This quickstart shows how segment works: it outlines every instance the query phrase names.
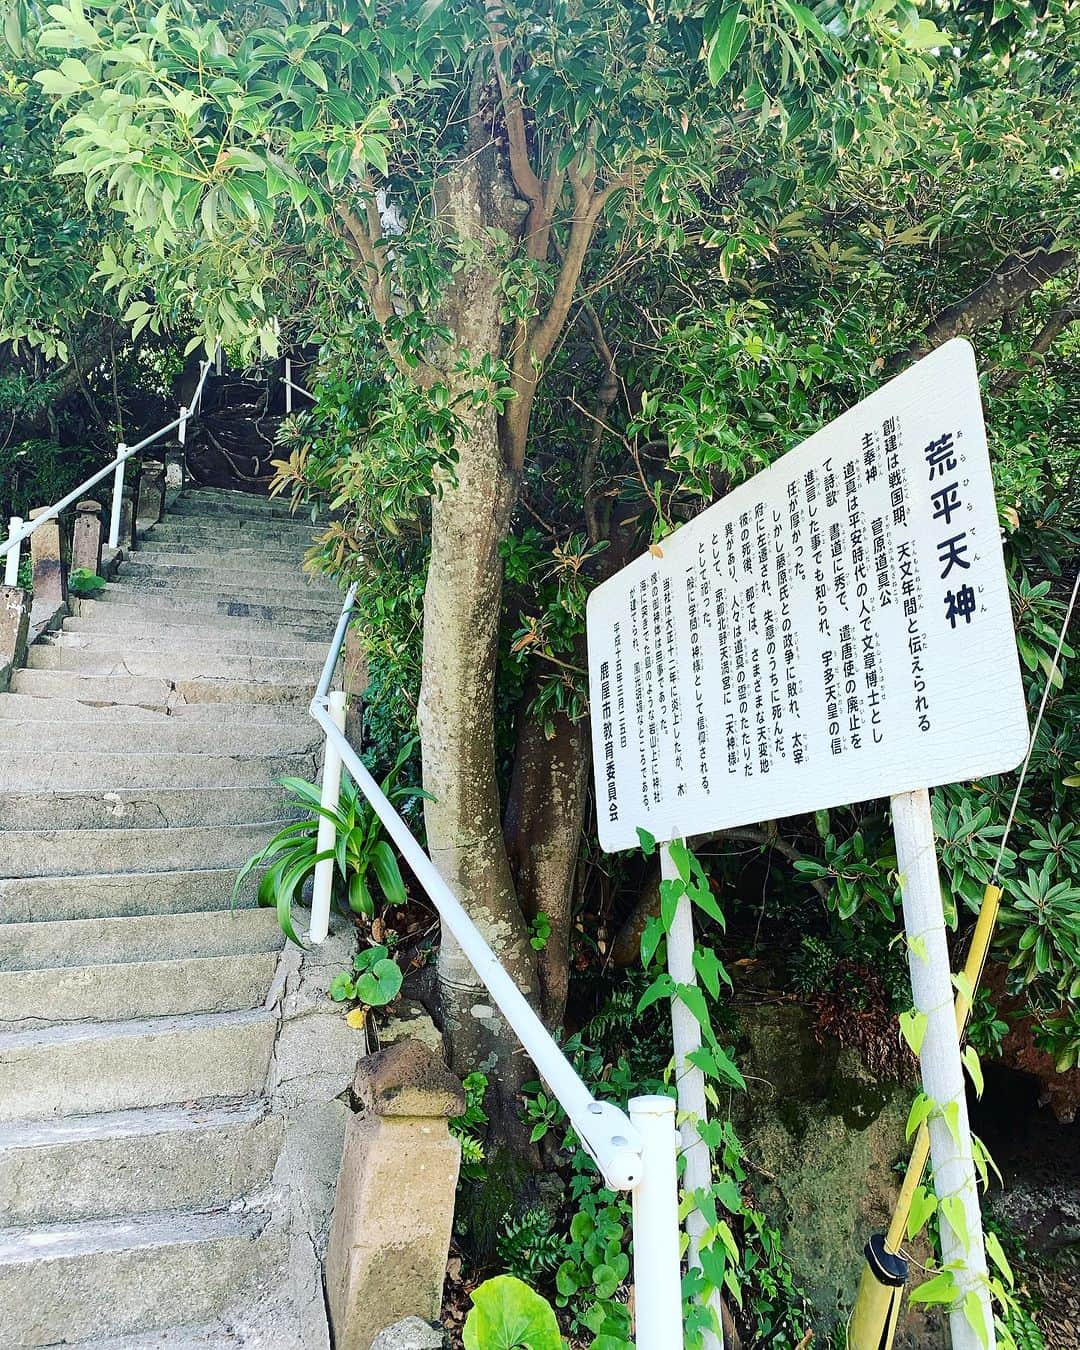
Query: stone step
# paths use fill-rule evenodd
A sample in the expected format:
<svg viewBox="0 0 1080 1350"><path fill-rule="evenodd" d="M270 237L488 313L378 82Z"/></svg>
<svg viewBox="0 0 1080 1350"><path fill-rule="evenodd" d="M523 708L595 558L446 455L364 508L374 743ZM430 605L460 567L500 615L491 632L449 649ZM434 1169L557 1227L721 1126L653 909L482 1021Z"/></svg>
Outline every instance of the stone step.
<svg viewBox="0 0 1080 1350"><path fill-rule="evenodd" d="M257 1099L186 1104L0 1125L0 1210L9 1226L35 1225L156 1212L169 1207L204 1211L222 1208L265 1187L270 1181L281 1142L282 1118L266 1113L265 1103Z"/></svg>
<svg viewBox="0 0 1080 1350"><path fill-rule="evenodd" d="M239 654L190 647L178 650L147 651L136 645L99 650L55 644L36 644L27 651L27 668L35 670L62 670L97 676L135 676L187 681L206 679L295 684L308 680L313 686L317 681L323 662L316 656L284 656L265 654Z"/></svg>
<svg viewBox="0 0 1080 1350"><path fill-rule="evenodd" d="M275 547L272 542L232 544L226 553L215 547L205 547L199 542L188 542L148 538L127 556L129 562L163 563L184 566L192 565L252 567L263 563L296 570L302 567L306 550L286 547Z"/></svg>
<svg viewBox="0 0 1080 1350"><path fill-rule="evenodd" d="M260 625L272 627L282 625L293 629L303 626L314 638L321 631L325 633L328 647L340 606L324 607L293 596L283 597L275 593L268 601L208 595L204 590L188 595L169 592L148 592L134 586L108 588L92 603L96 606L115 607L126 615L165 621L184 616L184 621L201 623L211 618L237 618L257 621Z"/></svg>
<svg viewBox="0 0 1080 1350"><path fill-rule="evenodd" d="M0 1031L16 1031L71 1023L108 1022L257 1008L263 1006L277 966L276 951L155 961L133 960L111 964L93 964L0 972Z"/></svg>
<svg viewBox="0 0 1080 1350"><path fill-rule="evenodd" d="M253 552L242 557L232 550L211 560L209 555L199 554L177 560L141 554L122 563L117 584L161 583L170 587L189 586L205 589L221 586L257 587L290 590L295 588L309 590L316 594L341 595L338 585L326 579L313 579L301 569L301 558L291 558L286 561L275 561Z"/></svg>
<svg viewBox="0 0 1080 1350"><path fill-rule="evenodd" d="M310 507L299 506L296 511L291 510L290 499L281 496L273 497L233 491L225 489L194 488L182 495L170 511L170 516L199 516L207 514L232 514L249 515L254 518L284 518L305 523L310 522Z"/></svg>
<svg viewBox="0 0 1080 1350"><path fill-rule="evenodd" d="M72 671L21 669L14 673L11 684L13 692L44 698L60 698L98 704L117 703L169 708L186 703L285 704L308 707L314 692L314 681L286 684L257 680L203 678L170 680L148 676L105 676L85 675Z"/></svg>
<svg viewBox="0 0 1080 1350"><path fill-rule="evenodd" d="M342 601L340 591L324 586L315 587L298 575L279 582L271 578L254 577L234 579L222 573L217 578L193 576L180 579L155 574L128 577L109 585L97 598L105 603L114 597L125 599L132 596L147 599L156 605L165 597L186 602L200 601L295 607L310 605L314 612L339 612Z"/></svg>
<svg viewBox="0 0 1080 1350"><path fill-rule="evenodd" d="M16 750L0 757L0 792L123 790L166 788L170 789L228 787L268 787L284 776L299 776L313 782L316 771L316 756L301 754L259 757L241 754L223 756L201 753L101 753L85 751L63 755L40 754L30 750Z"/></svg>
<svg viewBox="0 0 1080 1350"><path fill-rule="evenodd" d="M167 613L151 611L140 605L127 605L114 600L102 606L91 600L75 600L72 614L63 624L63 632L111 633L153 636L157 635L210 636L216 643L224 637L240 640L275 640L279 637L286 642L314 642L327 648L329 641L323 620L271 625L259 618L243 618L226 614L171 611Z"/></svg>
<svg viewBox="0 0 1080 1350"><path fill-rule="evenodd" d="M34 922L0 923L0 971L19 971L99 965L116 965L133 960L168 962L190 957L219 957L258 953L277 953L285 941L272 908L237 908L201 912L161 913L79 919L46 919Z"/></svg>
<svg viewBox="0 0 1080 1350"><path fill-rule="evenodd" d="M146 624L138 634L126 633L122 636L100 625L95 629L80 631L69 628L69 624L86 622L67 620L63 630L40 640L30 651L52 647L75 650L112 652L137 650L141 653L198 651L220 654L257 656L261 659L287 658L309 660L321 668L329 644L276 633L257 636L230 633L227 629L172 627Z"/></svg>
<svg viewBox="0 0 1080 1350"><path fill-rule="evenodd" d="M4 794L3 812L0 816L0 848L6 831L57 828L81 830L239 824L279 816L295 817L302 813L289 807L279 786L268 787L154 788L93 789L75 790L9 791Z"/></svg>
<svg viewBox="0 0 1080 1350"><path fill-rule="evenodd" d="M135 916L159 916L194 913L209 913L230 908L237 875L235 866L74 877L67 875L45 877L0 879L0 925ZM255 905L256 877L251 873L239 887L235 905L247 908Z"/></svg>
<svg viewBox="0 0 1080 1350"><path fill-rule="evenodd" d="M318 725L309 717L299 725L233 721L219 725L174 717L162 717L158 722L73 721L65 722L5 720L2 737L5 750L35 749L41 751L64 752L65 758L85 752L119 754L163 753L210 754L225 757L247 754L261 757L317 753L323 738Z"/></svg>
<svg viewBox="0 0 1080 1350"><path fill-rule="evenodd" d="M224 551L237 544L250 545L266 542L278 548L294 548L303 552L325 528L294 520L212 515L200 516L196 513L181 515L170 513L153 528L154 541L180 541L199 544L208 549Z"/></svg>
<svg viewBox="0 0 1080 1350"><path fill-rule="evenodd" d="M287 728L293 731L308 727L312 720L306 706L271 704L267 703L248 705L241 703L181 704L149 706L111 702L100 704L59 697L35 697L30 694L0 693L0 721L104 727L118 723L138 725L149 735L149 728L211 726L227 730L231 728ZM6 738L6 727L0 741Z"/></svg>
<svg viewBox="0 0 1080 1350"><path fill-rule="evenodd" d="M251 1096L263 1090L277 1026L277 1013L260 1008L233 1012L201 1013L125 1021L81 1023L0 1034L0 1120L13 1121L181 1103L198 1098Z"/></svg>
<svg viewBox="0 0 1080 1350"><path fill-rule="evenodd" d="M20 1350L68 1344L98 1336L131 1333L165 1324L211 1319L246 1282L280 1258L278 1239L259 1241L268 1220L261 1210L238 1213L168 1213L0 1231L0 1301L7 1344Z"/></svg>
<svg viewBox="0 0 1080 1350"><path fill-rule="evenodd" d="M4 832L0 874L10 878L86 875L178 869L240 867L246 859L259 850L285 822L277 818L262 822L225 826L186 826L149 829L13 830Z"/></svg>

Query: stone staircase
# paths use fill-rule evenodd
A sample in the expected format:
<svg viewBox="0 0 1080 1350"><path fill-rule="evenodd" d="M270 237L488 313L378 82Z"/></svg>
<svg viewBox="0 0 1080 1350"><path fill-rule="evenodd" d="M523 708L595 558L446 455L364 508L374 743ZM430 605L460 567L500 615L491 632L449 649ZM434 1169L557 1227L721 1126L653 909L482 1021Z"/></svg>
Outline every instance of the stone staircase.
<svg viewBox="0 0 1080 1350"><path fill-rule="evenodd" d="M34 645L0 702L0 1338L3 1349L65 1345L97 1350L245 1346L306 1350L326 1345L317 1251L336 1171L335 1138L345 1108L334 1099L348 1081L358 1048L320 996L325 970L306 978L296 951L285 953L273 912L255 908L251 884L230 904L236 868L284 822L280 775L315 776L321 737L307 710L341 602L332 586L307 581L298 566L311 531L278 504L222 490L183 493L96 600L76 602L61 631ZM305 1110L304 1131L318 1135L317 1151L288 1142Z"/></svg>

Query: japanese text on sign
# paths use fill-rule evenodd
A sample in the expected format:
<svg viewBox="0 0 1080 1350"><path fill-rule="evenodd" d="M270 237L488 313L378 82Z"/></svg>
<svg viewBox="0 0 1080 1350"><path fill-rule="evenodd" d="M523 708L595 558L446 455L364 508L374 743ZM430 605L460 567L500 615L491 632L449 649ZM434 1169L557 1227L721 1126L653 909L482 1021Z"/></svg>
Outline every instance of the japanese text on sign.
<svg viewBox="0 0 1080 1350"><path fill-rule="evenodd" d="M661 557L645 554L597 589L588 602L588 641L600 842L608 851L637 845L637 826L667 839L1012 769L1025 752L1028 732L973 352L967 342L957 339L943 346L663 541Z"/></svg>

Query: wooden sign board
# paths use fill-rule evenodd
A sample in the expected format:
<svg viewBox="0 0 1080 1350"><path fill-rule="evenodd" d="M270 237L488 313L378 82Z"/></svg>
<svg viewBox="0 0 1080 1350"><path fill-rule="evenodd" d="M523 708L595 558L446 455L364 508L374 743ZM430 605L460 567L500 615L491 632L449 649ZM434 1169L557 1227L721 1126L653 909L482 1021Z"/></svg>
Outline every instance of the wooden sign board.
<svg viewBox="0 0 1080 1350"><path fill-rule="evenodd" d="M607 852L636 846L638 826L664 840L1011 770L1025 754L1028 731L974 356L969 344L957 338L935 351L661 542L662 556L642 555L591 593L587 618L592 727L600 843Z"/></svg>

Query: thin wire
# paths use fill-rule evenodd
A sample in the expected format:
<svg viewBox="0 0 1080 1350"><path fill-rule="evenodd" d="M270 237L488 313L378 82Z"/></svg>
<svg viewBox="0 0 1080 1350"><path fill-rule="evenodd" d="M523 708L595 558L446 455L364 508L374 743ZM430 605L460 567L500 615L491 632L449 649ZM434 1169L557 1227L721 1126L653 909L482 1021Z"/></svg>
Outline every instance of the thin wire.
<svg viewBox="0 0 1080 1350"><path fill-rule="evenodd" d="M1020 772L1002 837L991 880L993 885L997 885L1008 838L1014 819L1021 793L1052 686L1054 673L1058 670L1058 664L1064 644L1065 638L1080 591L1080 571L1078 571L1057 643L1025 757Z"/></svg>

